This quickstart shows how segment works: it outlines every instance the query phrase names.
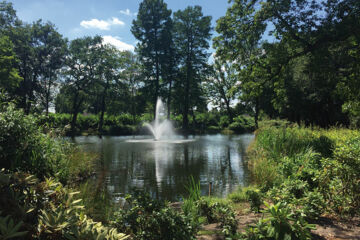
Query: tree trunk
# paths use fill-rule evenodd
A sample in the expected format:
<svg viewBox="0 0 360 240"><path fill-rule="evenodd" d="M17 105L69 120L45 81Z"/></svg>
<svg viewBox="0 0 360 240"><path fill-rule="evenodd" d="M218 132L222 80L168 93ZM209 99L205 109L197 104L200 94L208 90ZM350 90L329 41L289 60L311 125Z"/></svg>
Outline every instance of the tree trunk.
<svg viewBox="0 0 360 240"><path fill-rule="evenodd" d="M259 108L259 101L257 97L255 105L255 113L254 117L255 123L255 128L258 129L258 122Z"/></svg>
<svg viewBox="0 0 360 240"><path fill-rule="evenodd" d="M102 131L104 115L106 109L106 105L105 103L108 86L108 82L105 87L102 95L101 106L101 111L99 123L98 128L99 135L101 138L102 134Z"/></svg>
<svg viewBox="0 0 360 240"><path fill-rule="evenodd" d="M170 116L171 104L171 91L172 85L172 81L170 78L169 87L168 97L167 104L167 109L168 107L167 114L167 119L170 120Z"/></svg>
<svg viewBox="0 0 360 240"><path fill-rule="evenodd" d="M73 115L71 123L71 136L74 137L75 135L75 130L77 118L79 105L77 102L78 102L78 97L79 97L77 92L76 92L74 97L73 106Z"/></svg>
<svg viewBox="0 0 360 240"><path fill-rule="evenodd" d="M186 79L185 86L184 104L183 111L183 126L182 126L184 131L187 132L188 130L188 120L189 102L189 97L190 79L190 70L189 65L191 64L188 64L187 69Z"/></svg>
<svg viewBox="0 0 360 240"><path fill-rule="evenodd" d="M225 98L224 100L225 100L226 107L230 123L231 122L233 121L233 115L231 110L230 103L229 99Z"/></svg>

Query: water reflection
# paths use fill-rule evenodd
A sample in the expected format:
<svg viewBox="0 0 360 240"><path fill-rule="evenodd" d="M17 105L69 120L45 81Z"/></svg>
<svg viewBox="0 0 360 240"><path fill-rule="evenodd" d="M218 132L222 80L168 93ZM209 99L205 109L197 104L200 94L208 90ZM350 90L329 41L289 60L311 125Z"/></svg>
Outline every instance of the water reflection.
<svg viewBox="0 0 360 240"><path fill-rule="evenodd" d="M108 190L115 195L123 195L130 192L133 187L144 189L150 193L153 197L171 200L176 200L186 193L184 185L187 184L191 175L197 180L200 180L202 193L204 195L208 194L208 186L209 182L213 182L213 189L212 194L219 196L224 196L238 187L236 186L248 184L249 176L244 159L245 150L253 138L252 134L229 136L220 134L216 135L193 136L194 141L173 142L159 141L128 141L130 137L105 137L101 139L96 137L78 137L73 140L87 151L99 153L101 157L99 164L100 171L105 173Z"/></svg>

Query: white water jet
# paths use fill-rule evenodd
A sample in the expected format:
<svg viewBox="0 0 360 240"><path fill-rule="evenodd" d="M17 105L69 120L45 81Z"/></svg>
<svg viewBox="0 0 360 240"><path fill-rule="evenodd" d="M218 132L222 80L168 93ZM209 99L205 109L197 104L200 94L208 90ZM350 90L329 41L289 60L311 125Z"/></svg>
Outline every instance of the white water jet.
<svg viewBox="0 0 360 240"><path fill-rule="evenodd" d="M166 120L165 108L163 103L159 97L156 104L156 106L155 119L152 124L146 123L145 126L150 130L154 137L154 140L159 140L165 138L163 137L169 138L173 138L174 134L173 128L171 123L167 118Z"/></svg>

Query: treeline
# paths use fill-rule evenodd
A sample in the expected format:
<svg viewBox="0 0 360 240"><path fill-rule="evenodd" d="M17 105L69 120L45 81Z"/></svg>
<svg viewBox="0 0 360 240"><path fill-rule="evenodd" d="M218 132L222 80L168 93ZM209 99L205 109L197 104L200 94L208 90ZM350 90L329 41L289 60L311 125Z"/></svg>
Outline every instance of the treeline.
<svg viewBox="0 0 360 240"><path fill-rule="evenodd" d="M213 39L216 52L213 65L209 63L209 45L211 38L211 17L203 15L201 7L191 6L173 13L163 0L145 0L140 3L137 18L133 20L131 31L138 41L135 52L121 51L110 45L104 45L101 36L79 38L69 41L60 34L52 23L39 20L30 24L22 22L17 16L12 4L4 1L0 3L0 84L2 102L12 101L27 113L47 113L53 107L57 113L71 113L71 133L76 133L79 114L92 114L98 117L98 132L103 133L104 115L131 114L134 123L137 118L154 113L157 98L161 97L168 107L168 118L181 119L181 127L186 131L197 126L193 124L196 115L208 112L209 102L213 107L213 112L227 117L230 125L240 114L248 114L254 117L256 126L260 117L283 118L300 123L325 127L333 125L360 126L359 38L360 32L359 2L355 0L331 1L291 1L269 0L264 2L243 0L232 1L225 16L218 20L216 28L218 35Z"/></svg>
<svg viewBox="0 0 360 240"><path fill-rule="evenodd" d="M360 2L356 0L329 0L313 1L307 0L295 1L269 0L265 1L255 0L234 0L228 9L226 15L217 21L216 31L220 34L213 40L217 50L216 55L220 58L234 63L239 83L238 88L242 93L242 99L253 106L255 113L255 119L262 111L272 118L279 117L298 122L325 127L337 124L347 125L351 123L358 127L360 123L360 70Z"/></svg>

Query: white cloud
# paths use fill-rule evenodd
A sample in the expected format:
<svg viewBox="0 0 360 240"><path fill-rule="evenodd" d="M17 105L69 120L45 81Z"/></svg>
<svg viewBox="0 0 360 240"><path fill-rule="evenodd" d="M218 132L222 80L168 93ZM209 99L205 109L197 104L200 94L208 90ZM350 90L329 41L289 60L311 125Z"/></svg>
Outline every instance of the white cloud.
<svg viewBox="0 0 360 240"><path fill-rule="evenodd" d="M102 30L110 30L110 27L114 25L118 25L123 26L126 24L114 16L112 19L106 20L92 19L88 21L83 20L80 24L81 26L88 29L91 28L96 28Z"/></svg>
<svg viewBox="0 0 360 240"><path fill-rule="evenodd" d="M137 15L136 11L135 13L133 13L128 9L124 10L120 10L119 12L124 15L129 16L136 16Z"/></svg>
<svg viewBox="0 0 360 240"><path fill-rule="evenodd" d="M119 37L115 37L108 35L104 36L103 37L103 43L106 44L110 44L114 46L118 49L122 51L126 50L133 51L134 51L134 46L126 43L119 40Z"/></svg>

